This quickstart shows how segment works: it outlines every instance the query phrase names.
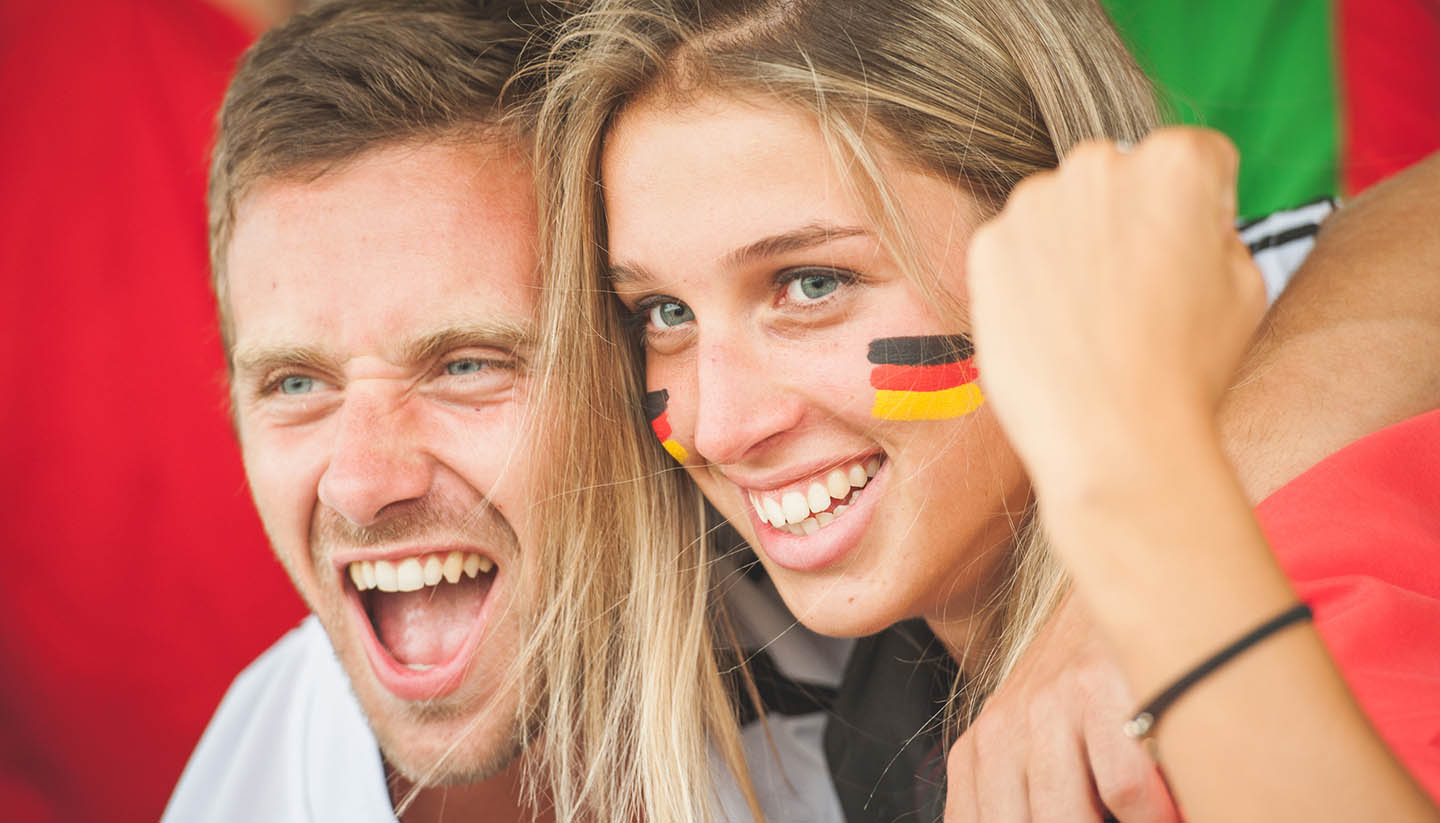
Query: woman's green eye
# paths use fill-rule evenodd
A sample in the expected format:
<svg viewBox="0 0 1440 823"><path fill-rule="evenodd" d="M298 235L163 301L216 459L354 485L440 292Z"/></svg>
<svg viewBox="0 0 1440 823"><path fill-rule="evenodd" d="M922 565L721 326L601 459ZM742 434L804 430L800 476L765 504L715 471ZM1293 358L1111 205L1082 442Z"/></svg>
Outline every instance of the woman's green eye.
<svg viewBox="0 0 1440 823"><path fill-rule="evenodd" d="M787 298L794 300L816 300L827 296L835 291L840 284L840 279L833 274L819 273L812 273L798 277L791 281L787 291Z"/></svg>
<svg viewBox="0 0 1440 823"><path fill-rule="evenodd" d="M656 304L650 311L650 322L654 325L660 327L671 327L681 325L694 320L694 315L690 308L682 303L674 301L667 301Z"/></svg>
<svg viewBox="0 0 1440 823"><path fill-rule="evenodd" d="M468 375L477 373L484 370L484 365L481 360L473 359L461 359L446 364L446 373L449 375Z"/></svg>
<svg viewBox="0 0 1440 823"><path fill-rule="evenodd" d="M293 375L283 378L279 386L280 390L283 394L291 395L307 393L313 390L314 386L314 379L306 376Z"/></svg>

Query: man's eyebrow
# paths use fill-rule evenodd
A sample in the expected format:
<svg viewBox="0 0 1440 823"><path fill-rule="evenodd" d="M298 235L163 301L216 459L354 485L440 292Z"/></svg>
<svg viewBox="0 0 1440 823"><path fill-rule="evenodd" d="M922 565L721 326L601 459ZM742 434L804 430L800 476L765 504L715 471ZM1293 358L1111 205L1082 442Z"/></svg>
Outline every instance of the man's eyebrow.
<svg viewBox="0 0 1440 823"><path fill-rule="evenodd" d="M532 322L507 318L453 325L419 337L405 343L398 352L398 362L413 364L426 362L437 358L451 350L468 347L482 347L499 349L513 354L523 359L527 356L534 343L534 330Z"/></svg>
<svg viewBox="0 0 1440 823"><path fill-rule="evenodd" d="M506 319L454 324L403 342L391 352L395 362L412 365L434 360L450 350L467 347L482 347L500 349L525 359L533 343L534 330L531 322ZM281 345L237 349L233 356L235 374L244 376L265 375L283 369L300 369L323 372L339 372L342 366L333 354L316 347Z"/></svg>
<svg viewBox="0 0 1440 823"><path fill-rule="evenodd" d="M859 226L842 226L825 223L812 223L798 228L768 236L727 253L721 259L721 265L729 267L739 266L758 259L813 248L833 241L856 236L871 236L870 230ZM616 288L631 286L638 282L655 280L655 276L640 264L612 264L608 269L610 283Z"/></svg>
<svg viewBox="0 0 1440 823"><path fill-rule="evenodd" d="M278 346L237 349L232 356L233 372L238 375L251 376L265 375L284 368L298 368L314 371L332 371L337 367L335 359L319 349L311 346Z"/></svg>

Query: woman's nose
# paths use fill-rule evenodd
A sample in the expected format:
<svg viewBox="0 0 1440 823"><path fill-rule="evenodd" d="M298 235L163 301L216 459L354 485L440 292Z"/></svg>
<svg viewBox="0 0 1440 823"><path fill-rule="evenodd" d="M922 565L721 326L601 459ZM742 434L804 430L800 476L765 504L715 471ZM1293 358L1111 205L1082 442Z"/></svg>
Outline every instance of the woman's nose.
<svg viewBox="0 0 1440 823"><path fill-rule="evenodd" d="M773 438L794 428L801 416L802 406L794 392L787 390L773 352L767 351L764 342L731 337L701 342L697 353L694 428L693 437L696 450L707 462L737 465Z"/></svg>

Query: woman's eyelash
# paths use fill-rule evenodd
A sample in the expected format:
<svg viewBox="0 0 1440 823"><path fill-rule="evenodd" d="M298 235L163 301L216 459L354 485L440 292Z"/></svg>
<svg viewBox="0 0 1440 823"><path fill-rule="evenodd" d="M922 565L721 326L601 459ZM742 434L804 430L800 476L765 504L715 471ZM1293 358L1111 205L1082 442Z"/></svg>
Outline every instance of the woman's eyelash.
<svg viewBox="0 0 1440 823"><path fill-rule="evenodd" d="M789 268L777 272L774 283L777 290L786 290L796 281L812 275L819 275L832 278L837 282L838 286L847 286L864 281L864 276L852 270L823 266L808 265Z"/></svg>
<svg viewBox="0 0 1440 823"><path fill-rule="evenodd" d="M626 325L633 330L644 330L649 324L650 317L655 308L668 303L683 304L679 299L664 295L649 295L637 301L633 309L626 309L625 319Z"/></svg>

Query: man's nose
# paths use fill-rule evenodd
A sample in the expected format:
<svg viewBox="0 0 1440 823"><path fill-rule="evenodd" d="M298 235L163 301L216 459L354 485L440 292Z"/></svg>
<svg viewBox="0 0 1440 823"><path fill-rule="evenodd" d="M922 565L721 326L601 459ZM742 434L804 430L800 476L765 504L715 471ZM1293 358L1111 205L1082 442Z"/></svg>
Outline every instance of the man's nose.
<svg viewBox="0 0 1440 823"><path fill-rule="evenodd" d="M767 349L763 340L746 339L747 335L739 335L700 342L697 367L697 388L694 439L696 449L707 461L723 465L741 463L756 449L795 427L803 413L803 405L796 394L784 384L781 358Z"/></svg>
<svg viewBox="0 0 1440 823"><path fill-rule="evenodd" d="M370 526L380 519L385 508L392 504L423 498L430 490L434 476L434 461L421 444L421 422L411 400L378 392L356 391L347 397L338 413L337 428L330 460L320 480L318 492L319 501L357 526Z"/></svg>

